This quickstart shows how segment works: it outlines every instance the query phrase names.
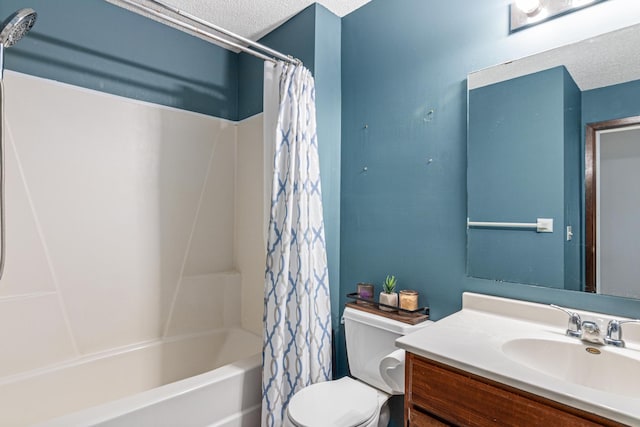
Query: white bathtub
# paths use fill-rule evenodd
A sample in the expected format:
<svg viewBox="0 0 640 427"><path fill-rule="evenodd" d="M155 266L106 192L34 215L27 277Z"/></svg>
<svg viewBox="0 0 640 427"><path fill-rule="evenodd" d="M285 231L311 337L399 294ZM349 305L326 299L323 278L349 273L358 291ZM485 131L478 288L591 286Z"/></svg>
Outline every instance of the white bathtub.
<svg viewBox="0 0 640 427"><path fill-rule="evenodd" d="M259 426L261 391L260 357L261 338L242 329L227 329L217 331L149 342L87 357L65 364L8 378L0 382L0 426L23 426L36 424L43 427L100 426L226 426Z"/></svg>

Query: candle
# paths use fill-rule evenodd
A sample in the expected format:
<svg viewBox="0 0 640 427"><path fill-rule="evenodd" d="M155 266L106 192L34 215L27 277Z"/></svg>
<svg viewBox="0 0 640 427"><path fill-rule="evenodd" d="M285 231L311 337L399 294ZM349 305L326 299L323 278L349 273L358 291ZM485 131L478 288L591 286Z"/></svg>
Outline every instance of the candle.
<svg viewBox="0 0 640 427"><path fill-rule="evenodd" d="M358 297L364 299L373 300L374 290L374 286L373 284L363 283L358 283L357 285L357 289ZM362 301L358 301L359 304Z"/></svg>
<svg viewBox="0 0 640 427"><path fill-rule="evenodd" d="M400 308L403 309L412 311L418 309L418 292L413 290L402 290L399 292Z"/></svg>

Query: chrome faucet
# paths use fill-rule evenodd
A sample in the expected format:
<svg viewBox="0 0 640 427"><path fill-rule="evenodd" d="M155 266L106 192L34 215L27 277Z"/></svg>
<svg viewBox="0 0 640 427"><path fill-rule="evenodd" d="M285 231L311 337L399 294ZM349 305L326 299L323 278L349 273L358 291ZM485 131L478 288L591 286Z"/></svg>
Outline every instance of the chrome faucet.
<svg viewBox="0 0 640 427"><path fill-rule="evenodd" d="M580 315L565 308L552 304L551 307L561 310L569 315L568 327L566 331L567 336L575 337L587 342L598 344L604 344L605 342L601 334L599 325L593 321L582 321Z"/></svg>
<svg viewBox="0 0 640 427"><path fill-rule="evenodd" d="M549 305L554 308L558 309L564 312L569 315L568 328L567 326L566 335L568 336L582 338L583 333L582 332L582 325L583 323L579 314L571 311L565 308L553 304Z"/></svg>
<svg viewBox="0 0 640 427"><path fill-rule="evenodd" d="M575 337L588 342L599 344L605 344L623 348L625 347L625 343L622 337L622 332L621 325L628 323L640 323L640 319L624 320L613 320L609 321L605 337L603 339L598 322L588 320L582 321L580 315L563 307L552 304L550 306L560 310L569 315L568 327L566 331L567 336Z"/></svg>
<svg viewBox="0 0 640 427"><path fill-rule="evenodd" d="M621 325L627 323L640 323L640 320L630 320L620 321L614 319L609 322L607 329L607 334L604 340L604 344L612 345L618 347L625 347L625 343L622 339L622 332Z"/></svg>
<svg viewBox="0 0 640 427"><path fill-rule="evenodd" d="M582 333L581 340L589 342L599 344L604 344L605 342L601 334L600 328L596 322L590 321L582 321Z"/></svg>

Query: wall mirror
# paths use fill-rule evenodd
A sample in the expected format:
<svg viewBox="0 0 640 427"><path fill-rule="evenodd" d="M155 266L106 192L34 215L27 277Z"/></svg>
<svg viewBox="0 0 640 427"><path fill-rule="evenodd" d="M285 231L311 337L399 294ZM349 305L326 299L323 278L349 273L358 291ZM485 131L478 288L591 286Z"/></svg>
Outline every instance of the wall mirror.
<svg viewBox="0 0 640 427"><path fill-rule="evenodd" d="M473 277L630 297L640 298L640 227L630 221L640 218L640 192L638 188L640 164L640 24L472 73L468 77L467 274Z"/></svg>

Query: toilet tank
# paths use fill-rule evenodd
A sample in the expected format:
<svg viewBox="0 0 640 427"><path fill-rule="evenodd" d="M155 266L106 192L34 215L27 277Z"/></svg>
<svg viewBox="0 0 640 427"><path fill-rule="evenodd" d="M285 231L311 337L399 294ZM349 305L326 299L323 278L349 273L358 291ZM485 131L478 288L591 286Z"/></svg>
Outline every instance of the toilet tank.
<svg viewBox="0 0 640 427"><path fill-rule="evenodd" d="M412 325L352 308L346 307L343 315L345 326L345 333L347 354L350 371L352 376L376 388L391 394L403 394L402 390L392 390L382 378L378 366L384 357L399 349L395 346L395 339L428 326L432 322L426 321L416 325Z"/></svg>

